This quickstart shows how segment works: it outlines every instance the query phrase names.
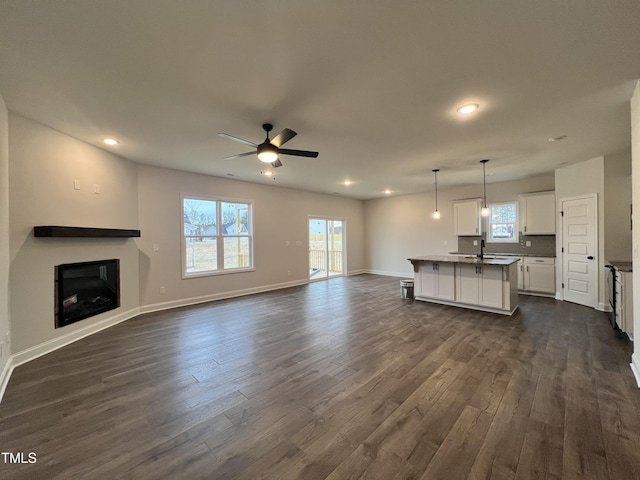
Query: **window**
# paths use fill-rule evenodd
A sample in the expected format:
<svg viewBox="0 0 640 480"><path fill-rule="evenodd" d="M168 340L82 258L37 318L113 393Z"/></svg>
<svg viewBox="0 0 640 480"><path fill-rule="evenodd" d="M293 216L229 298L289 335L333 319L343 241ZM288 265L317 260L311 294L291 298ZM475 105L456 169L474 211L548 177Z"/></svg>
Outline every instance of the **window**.
<svg viewBox="0 0 640 480"><path fill-rule="evenodd" d="M512 242L514 243L519 241L518 235L517 212L517 202L510 202L512 203L489 204L490 214L488 220L488 242Z"/></svg>
<svg viewBox="0 0 640 480"><path fill-rule="evenodd" d="M252 202L189 196L182 196L183 240L183 277L228 273L243 270L249 270L253 268Z"/></svg>

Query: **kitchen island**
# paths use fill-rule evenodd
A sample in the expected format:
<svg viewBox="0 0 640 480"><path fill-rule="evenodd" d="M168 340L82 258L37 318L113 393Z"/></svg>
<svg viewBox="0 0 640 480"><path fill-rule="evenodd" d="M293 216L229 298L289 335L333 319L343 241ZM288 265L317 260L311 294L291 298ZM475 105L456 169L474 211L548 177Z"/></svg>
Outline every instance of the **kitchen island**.
<svg viewBox="0 0 640 480"><path fill-rule="evenodd" d="M434 255L409 258L414 270L414 295L416 300L425 301L508 315L513 314L518 307L517 276L517 258L482 258L466 255Z"/></svg>

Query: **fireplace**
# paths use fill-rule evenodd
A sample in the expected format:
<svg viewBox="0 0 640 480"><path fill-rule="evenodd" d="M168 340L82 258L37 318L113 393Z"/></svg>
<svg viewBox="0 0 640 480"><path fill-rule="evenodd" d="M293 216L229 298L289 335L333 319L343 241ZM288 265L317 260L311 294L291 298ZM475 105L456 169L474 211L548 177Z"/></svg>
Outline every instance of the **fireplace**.
<svg viewBox="0 0 640 480"><path fill-rule="evenodd" d="M98 314L120 307L119 268L119 259L103 260L59 265L55 267L55 327L59 328Z"/></svg>

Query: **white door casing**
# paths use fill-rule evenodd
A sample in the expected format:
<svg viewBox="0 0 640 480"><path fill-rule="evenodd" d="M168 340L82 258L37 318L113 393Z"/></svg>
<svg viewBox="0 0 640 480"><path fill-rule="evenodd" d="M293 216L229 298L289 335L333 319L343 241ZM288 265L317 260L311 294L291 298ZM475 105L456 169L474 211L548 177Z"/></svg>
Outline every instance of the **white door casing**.
<svg viewBox="0 0 640 480"><path fill-rule="evenodd" d="M562 266L563 300L569 301L594 308L598 306L599 277L598 273L597 214L597 195L561 200L562 244Z"/></svg>

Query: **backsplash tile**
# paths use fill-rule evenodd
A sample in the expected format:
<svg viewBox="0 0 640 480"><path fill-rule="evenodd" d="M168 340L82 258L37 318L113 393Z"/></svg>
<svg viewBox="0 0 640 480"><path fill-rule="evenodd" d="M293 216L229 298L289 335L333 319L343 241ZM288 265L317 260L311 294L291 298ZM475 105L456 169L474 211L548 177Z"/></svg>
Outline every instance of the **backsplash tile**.
<svg viewBox="0 0 640 480"><path fill-rule="evenodd" d="M488 254L497 253L504 253L521 255L556 256L556 235L540 235L526 236L519 232L519 243L492 243L486 242L484 251ZM458 236L458 252L465 254L477 254L481 247L473 245L473 241L483 239L484 236ZM527 241L531 241L531 247L526 246Z"/></svg>

